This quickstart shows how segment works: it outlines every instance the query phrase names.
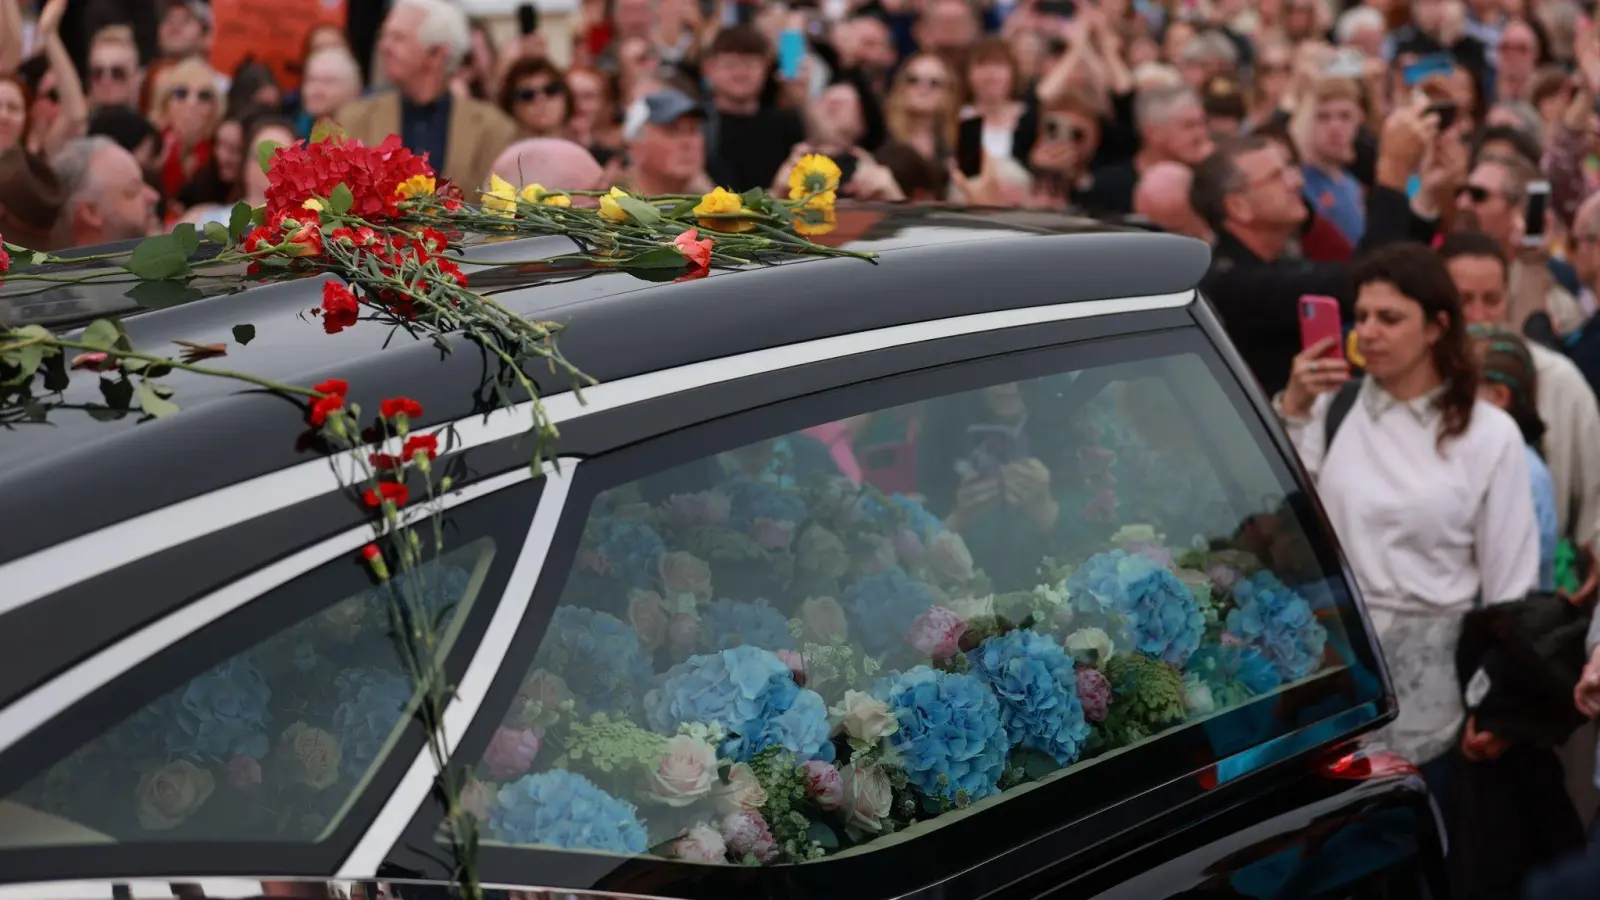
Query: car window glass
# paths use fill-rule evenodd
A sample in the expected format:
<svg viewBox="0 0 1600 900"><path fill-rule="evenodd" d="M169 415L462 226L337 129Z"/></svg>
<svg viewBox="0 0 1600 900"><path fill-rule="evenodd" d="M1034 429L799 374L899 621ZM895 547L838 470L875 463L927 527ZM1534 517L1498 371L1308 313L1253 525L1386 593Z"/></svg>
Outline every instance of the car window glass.
<svg viewBox="0 0 1600 900"><path fill-rule="evenodd" d="M1005 382L800 429L609 487L585 510L582 536L539 649L477 763L464 807L480 818L486 847L547 847L722 864L792 864L871 852L1004 806L1008 796L1071 778L1087 764L1196 728L1220 757L1260 743L1288 715L1274 699L1298 684L1328 679L1347 664L1338 578L1325 572L1285 498L1294 482L1257 420L1218 380L1230 377L1215 357L1183 352Z"/></svg>
<svg viewBox="0 0 1600 900"><path fill-rule="evenodd" d="M484 582L497 547L493 538L481 537L454 548L383 586L358 590L360 562L344 557L312 571L253 601L315 611L142 704L136 712L105 728L0 800L0 848L85 844L209 841L318 842L332 831L394 745L415 707L413 684L397 650L394 625L424 615L442 624L439 653L448 654ZM137 670L123 678L139 680Z"/></svg>

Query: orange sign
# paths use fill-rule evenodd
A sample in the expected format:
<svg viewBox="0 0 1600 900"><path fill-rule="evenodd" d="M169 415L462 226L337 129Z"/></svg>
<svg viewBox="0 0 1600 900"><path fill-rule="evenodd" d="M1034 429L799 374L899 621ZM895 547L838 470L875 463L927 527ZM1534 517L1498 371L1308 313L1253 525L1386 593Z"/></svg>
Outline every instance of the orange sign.
<svg viewBox="0 0 1600 900"><path fill-rule="evenodd" d="M332 25L344 29L347 23L346 0L211 0L215 26L215 39L212 52L212 65L229 77L245 59L253 58L270 66L285 92L298 88L306 38L312 29L322 25Z"/></svg>

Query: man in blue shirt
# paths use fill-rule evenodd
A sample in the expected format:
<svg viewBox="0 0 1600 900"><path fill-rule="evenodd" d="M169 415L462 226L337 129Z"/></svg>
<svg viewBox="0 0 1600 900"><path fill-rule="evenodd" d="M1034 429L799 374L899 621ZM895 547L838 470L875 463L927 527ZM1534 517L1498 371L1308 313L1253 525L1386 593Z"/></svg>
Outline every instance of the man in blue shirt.
<svg viewBox="0 0 1600 900"><path fill-rule="evenodd" d="M1298 115L1309 115L1311 120L1304 128L1305 144L1303 151L1303 194L1318 214L1330 221L1352 245L1359 244L1365 231L1365 204L1361 185L1347 169L1355 160L1355 140L1363 118L1359 87L1351 80L1335 78L1324 80L1316 86L1309 109Z"/></svg>

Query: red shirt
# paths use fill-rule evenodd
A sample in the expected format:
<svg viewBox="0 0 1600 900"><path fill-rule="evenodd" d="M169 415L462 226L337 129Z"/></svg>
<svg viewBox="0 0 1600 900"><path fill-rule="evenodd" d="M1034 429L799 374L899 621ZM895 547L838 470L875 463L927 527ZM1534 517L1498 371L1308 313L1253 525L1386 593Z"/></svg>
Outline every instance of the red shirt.
<svg viewBox="0 0 1600 900"><path fill-rule="evenodd" d="M1306 228L1301 238L1301 249L1304 256L1308 259L1319 262L1348 262L1353 255L1354 249L1348 239L1326 218L1312 212L1307 222Z"/></svg>
<svg viewBox="0 0 1600 900"><path fill-rule="evenodd" d="M189 181L191 176L185 174L180 144L175 135L169 131L165 134L167 150L161 165L161 179L164 195L169 198L175 197ZM210 163L212 151L211 139L205 139L193 149L194 171L198 172Z"/></svg>

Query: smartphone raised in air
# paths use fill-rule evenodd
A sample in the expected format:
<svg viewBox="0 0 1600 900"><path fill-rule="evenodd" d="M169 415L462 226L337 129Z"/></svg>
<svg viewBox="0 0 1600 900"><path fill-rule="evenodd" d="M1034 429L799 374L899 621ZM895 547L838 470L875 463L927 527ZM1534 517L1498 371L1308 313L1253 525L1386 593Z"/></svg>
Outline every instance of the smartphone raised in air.
<svg viewBox="0 0 1600 900"><path fill-rule="evenodd" d="M1298 312L1303 350L1327 338L1333 338L1331 346L1322 356L1343 358L1343 332L1340 308L1337 300L1333 297L1317 295L1302 295L1298 302Z"/></svg>
<svg viewBox="0 0 1600 900"><path fill-rule="evenodd" d="M1523 247L1539 247L1545 245L1545 226L1550 195L1550 185L1548 181L1540 180L1529 182L1526 188L1527 195L1524 211L1524 236L1522 240Z"/></svg>

